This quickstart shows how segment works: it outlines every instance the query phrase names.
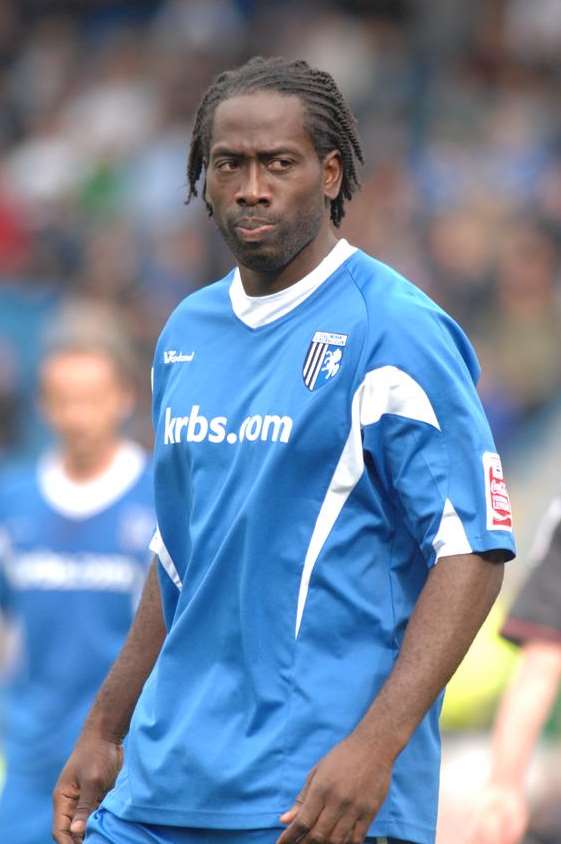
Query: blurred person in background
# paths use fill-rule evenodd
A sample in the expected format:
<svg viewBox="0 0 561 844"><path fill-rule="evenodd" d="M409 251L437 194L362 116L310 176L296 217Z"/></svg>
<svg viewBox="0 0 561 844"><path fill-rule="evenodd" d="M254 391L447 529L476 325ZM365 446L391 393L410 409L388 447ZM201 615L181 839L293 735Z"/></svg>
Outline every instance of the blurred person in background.
<svg viewBox="0 0 561 844"><path fill-rule="evenodd" d="M57 442L31 469L14 470L2 479L0 489L0 615L6 638L9 632L18 645L4 669L5 700L4 741L7 774L0 800L0 840L12 844L45 844L50 838L52 788L76 738L93 697L118 652L130 626L147 570L147 542L153 528L151 467L143 450L120 432L134 405L130 349L115 325L112 330L104 311L85 314L75 307L52 327L40 368L40 400L42 412Z"/></svg>
<svg viewBox="0 0 561 844"><path fill-rule="evenodd" d="M490 776L480 800L466 844L557 844L561 839L561 777L559 773L549 785L549 795L542 795L534 813L530 812L527 787L527 776L533 751L554 704L561 682L561 497L556 497L551 503L538 530L533 554L535 566L519 593L502 628L502 636L522 648L517 669L500 703L493 732Z"/></svg>

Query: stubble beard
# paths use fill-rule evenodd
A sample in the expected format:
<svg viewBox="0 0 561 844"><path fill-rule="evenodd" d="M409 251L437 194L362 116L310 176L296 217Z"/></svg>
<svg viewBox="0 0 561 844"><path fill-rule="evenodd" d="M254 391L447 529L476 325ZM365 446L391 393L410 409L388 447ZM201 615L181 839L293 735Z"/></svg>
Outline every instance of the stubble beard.
<svg viewBox="0 0 561 844"><path fill-rule="evenodd" d="M279 223L275 230L273 237L255 243L244 242L237 234L234 227L227 222L215 218L215 222L228 246L238 263L253 271L270 274L280 272L318 235L323 221L324 211L323 207L314 208L309 214L299 214L289 226Z"/></svg>

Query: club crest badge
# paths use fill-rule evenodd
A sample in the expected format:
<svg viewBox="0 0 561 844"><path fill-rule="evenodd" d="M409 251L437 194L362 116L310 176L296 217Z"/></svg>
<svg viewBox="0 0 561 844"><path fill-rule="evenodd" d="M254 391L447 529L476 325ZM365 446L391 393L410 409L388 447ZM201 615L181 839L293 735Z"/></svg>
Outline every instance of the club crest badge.
<svg viewBox="0 0 561 844"><path fill-rule="evenodd" d="M305 358L303 369L303 375L304 383L308 390L313 391L327 383L335 378L341 367L342 358L348 335L335 333L318 331L314 334Z"/></svg>

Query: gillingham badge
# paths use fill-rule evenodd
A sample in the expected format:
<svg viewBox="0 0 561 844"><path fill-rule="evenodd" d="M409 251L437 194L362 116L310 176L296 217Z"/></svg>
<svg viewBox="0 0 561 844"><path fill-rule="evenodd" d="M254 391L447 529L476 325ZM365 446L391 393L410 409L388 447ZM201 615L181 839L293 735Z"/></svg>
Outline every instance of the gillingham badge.
<svg viewBox="0 0 561 844"><path fill-rule="evenodd" d="M344 350L348 336L344 334L316 331L313 337L306 355L303 368L303 375L304 383L308 390L312 391L322 386L333 379L338 373L340 369Z"/></svg>

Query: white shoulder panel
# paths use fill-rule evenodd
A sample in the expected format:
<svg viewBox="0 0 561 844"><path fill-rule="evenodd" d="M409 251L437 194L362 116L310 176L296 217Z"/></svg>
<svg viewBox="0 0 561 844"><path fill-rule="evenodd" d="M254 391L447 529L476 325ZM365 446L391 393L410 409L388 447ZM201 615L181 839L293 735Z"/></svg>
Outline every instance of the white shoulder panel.
<svg viewBox="0 0 561 844"><path fill-rule="evenodd" d="M429 398L421 386L409 375L399 368L392 366L385 366L368 372L364 380L359 388L363 393L360 404L361 412L361 425L366 426L375 423L385 414L399 415L414 420L424 422L440 430L439 423Z"/></svg>

